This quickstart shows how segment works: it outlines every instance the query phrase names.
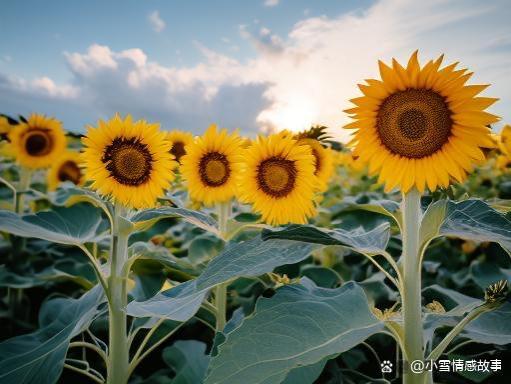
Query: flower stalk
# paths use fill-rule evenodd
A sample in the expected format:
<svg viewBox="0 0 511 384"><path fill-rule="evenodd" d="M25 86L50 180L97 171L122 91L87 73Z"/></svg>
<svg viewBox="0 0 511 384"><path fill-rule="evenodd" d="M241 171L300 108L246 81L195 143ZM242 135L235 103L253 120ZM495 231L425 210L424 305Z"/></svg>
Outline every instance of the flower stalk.
<svg viewBox="0 0 511 384"><path fill-rule="evenodd" d="M109 310L109 333L108 369L107 384L125 384L128 379L129 355L129 347L127 329L127 280L123 273L123 269L124 265L127 261L127 252L129 232L123 224L123 214L125 210L122 206L116 204L115 209L114 226L112 230L112 238L110 268L110 275L108 279L108 293L110 297Z"/></svg>
<svg viewBox="0 0 511 384"><path fill-rule="evenodd" d="M404 346L408 364L415 360L424 360L423 343L422 312L421 297L421 268L419 246L419 233L422 216L420 204L420 199L421 195L417 189L414 188L407 193L403 194L403 230L402 234L403 248L403 277L402 308L404 323ZM404 375L404 384L411 384L423 383L425 374L421 373L417 374L412 372L407 369Z"/></svg>
<svg viewBox="0 0 511 384"><path fill-rule="evenodd" d="M227 289L228 283L221 283L215 287L215 297L214 302L216 310L216 332L222 331L225 326L226 322L227 296ZM218 204L218 212L219 230L220 238L225 241L227 232L227 224L229 217L231 213L231 201L226 202Z"/></svg>

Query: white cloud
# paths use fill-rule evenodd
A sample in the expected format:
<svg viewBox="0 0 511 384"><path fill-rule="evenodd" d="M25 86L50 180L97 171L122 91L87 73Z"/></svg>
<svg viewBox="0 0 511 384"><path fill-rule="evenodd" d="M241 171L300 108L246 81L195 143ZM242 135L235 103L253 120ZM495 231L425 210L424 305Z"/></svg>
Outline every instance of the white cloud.
<svg viewBox="0 0 511 384"><path fill-rule="evenodd" d="M152 27L154 31L158 33L164 30L166 26L166 24L159 14L159 11L155 10L148 15L148 20Z"/></svg>
<svg viewBox="0 0 511 384"><path fill-rule="evenodd" d="M377 59L390 61L393 56L404 62L414 50L419 48L422 62L445 52L447 62L458 61L475 71L474 82L494 84L485 94L502 98L493 111L509 122L511 117L511 28L508 22L511 12L503 0L489 4L471 0L432 0L428 2L397 0L382 0L367 9L333 17L310 17L295 24L287 36L279 36L263 25L239 26L240 35L257 48L257 56L244 62L214 51L196 41L195 46L202 55L202 61L193 66L165 66L152 60L140 49L115 51L107 46L94 44L85 53L65 53L72 77L68 84L58 85L46 76L30 81L0 75L0 104L15 114L22 111L30 101L31 108L41 105L65 114L72 110L76 116L86 116L81 124L120 112L162 122L165 128L178 127L200 132L212 121L231 128L240 127L246 132L277 128L302 129L311 124L326 124L335 136L345 139L348 133L340 128L348 121L342 110L349 107L348 100L359 95L356 83L378 75Z"/></svg>
<svg viewBox="0 0 511 384"><path fill-rule="evenodd" d="M264 2L264 6L269 7L273 7L278 5L280 1L281 0L265 0Z"/></svg>

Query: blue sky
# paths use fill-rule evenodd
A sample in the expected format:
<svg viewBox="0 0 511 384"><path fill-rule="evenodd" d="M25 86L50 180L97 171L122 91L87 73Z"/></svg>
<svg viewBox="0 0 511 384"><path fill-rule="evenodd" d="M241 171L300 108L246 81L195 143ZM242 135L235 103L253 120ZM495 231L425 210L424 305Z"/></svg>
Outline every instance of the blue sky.
<svg viewBox="0 0 511 384"><path fill-rule="evenodd" d="M349 98L357 96L356 83L377 75L377 58L389 61L393 56L403 61L418 47L423 61L445 52L447 61L456 61L476 72L474 81L493 84L485 94L502 98L493 110L511 123L511 11L505 0L482 2L474 0L434 0L426 2L407 0L347 1L322 0L184 1L21 1L4 2L0 24L0 112L14 115L36 111L54 115L62 120L68 129L79 131L99 118L107 118L116 112L133 113L136 117L161 122L166 129L178 127L200 133L212 122L252 134L262 129L286 128L298 130L312 123L326 123L337 137L346 138L340 127L347 121L342 112Z"/></svg>

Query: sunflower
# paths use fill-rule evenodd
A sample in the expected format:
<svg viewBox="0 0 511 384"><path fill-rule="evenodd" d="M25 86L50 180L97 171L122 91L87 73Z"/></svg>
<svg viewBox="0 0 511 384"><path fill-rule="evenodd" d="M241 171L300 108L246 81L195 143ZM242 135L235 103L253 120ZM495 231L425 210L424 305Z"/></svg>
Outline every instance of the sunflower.
<svg viewBox="0 0 511 384"><path fill-rule="evenodd" d="M66 138L60 121L40 114L32 114L27 121L13 126L9 134L12 148L15 151L17 160L22 166L33 169L49 167L66 148Z"/></svg>
<svg viewBox="0 0 511 384"><path fill-rule="evenodd" d="M229 134L226 129L218 131L216 125L211 125L204 134L186 147L187 153L181 159L181 172L187 184L191 199L209 205L216 203L225 202L234 197L236 190L236 175L239 174L242 148L243 141L237 133Z"/></svg>
<svg viewBox="0 0 511 384"><path fill-rule="evenodd" d="M500 138L499 145L501 152L505 153L507 156L511 157L511 125L505 125L502 129L500 134Z"/></svg>
<svg viewBox="0 0 511 384"><path fill-rule="evenodd" d="M159 124L150 124L143 120L133 121L129 114L124 120L118 115L106 122L99 120L97 128L89 126L86 136L82 140L85 147L82 158L86 168L85 179L94 181L91 186L103 195L109 196L115 201L131 208L144 208L154 206L156 200L170 184L174 177L172 170L175 166L170 150L170 144L165 138L165 133L159 130Z"/></svg>
<svg viewBox="0 0 511 384"><path fill-rule="evenodd" d="M320 191L326 190L329 182L332 176L334 169L333 157L331 149L323 146L318 140L309 138L298 139L298 145L308 145L310 148L314 157L314 163L315 169L314 173L318 180L318 187Z"/></svg>
<svg viewBox="0 0 511 384"><path fill-rule="evenodd" d="M385 190L389 191L398 185L404 193L414 187L423 192L426 186L433 192L438 186L447 187L451 177L459 181L464 180L476 162L484 160L485 156L481 148L494 146L491 138L489 125L498 121L498 117L484 111L498 99L477 96L488 85L465 85L472 74L464 69L456 69L457 62L440 69L443 56L420 67L416 51L411 57L405 69L394 58L392 68L380 61L379 66L382 80L367 80L367 85L358 85L364 96L350 100L356 106L346 111L355 120L344 128L356 129L351 144L355 147L354 152L363 162L368 163L370 174L379 173L379 182L385 184Z"/></svg>
<svg viewBox="0 0 511 384"><path fill-rule="evenodd" d="M60 156L52 166L48 172L47 179L47 184L50 191L56 190L59 184L63 182L69 181L76 185L83 185L83 173L81 167L81 158L79 153L75 152L67 152Z"/></svg>
<svg viewBox="0 0 511 384"><path fill-rule="evenodd" d="M179 164L181 159L186 153L186 146L193 142L194 139L191 133L179 130L173 130L167 133L167 139L172 144L170 152L174 156L176 160Z"/></svg>
<svg viewBox="0 0 511 384"><path fill-rule="evenodd" d="M275 134L268 137L258 137L249 148L245 150L245 159L242 172L239 179L239 190L240 200L253 205L253 209L262 215L263 220L273 225L279 225L289 223L305 223L307 219L315 214L315 209L313 201L315 192L318 188L317 176L315 178L315 160L309 145L299 145L292 136L284 134Z"/></svg>

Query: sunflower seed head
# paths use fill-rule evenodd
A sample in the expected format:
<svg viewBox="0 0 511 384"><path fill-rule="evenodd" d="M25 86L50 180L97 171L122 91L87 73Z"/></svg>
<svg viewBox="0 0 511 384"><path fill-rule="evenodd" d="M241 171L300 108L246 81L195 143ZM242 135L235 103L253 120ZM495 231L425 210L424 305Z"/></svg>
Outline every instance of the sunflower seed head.
<svg viewBox="0 0 511 384"><path fill-rule="evenodd" d="M305 139L305 138L318 140L319 141L325 141L331 138L331 136L325 131L328 129L326 126L316 125L317 126L313 126L309 129L301 132L296 135L296 139Z"/></svg>
<svg viewBox="0 0 511 384"><path fill-rule="evenodd" d="M485 299L486 303L491 304L499 304L503 302L507 298L508 294L508 280L501 280L492 284L486 288L485 293Z"/></svg>

